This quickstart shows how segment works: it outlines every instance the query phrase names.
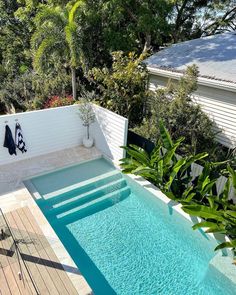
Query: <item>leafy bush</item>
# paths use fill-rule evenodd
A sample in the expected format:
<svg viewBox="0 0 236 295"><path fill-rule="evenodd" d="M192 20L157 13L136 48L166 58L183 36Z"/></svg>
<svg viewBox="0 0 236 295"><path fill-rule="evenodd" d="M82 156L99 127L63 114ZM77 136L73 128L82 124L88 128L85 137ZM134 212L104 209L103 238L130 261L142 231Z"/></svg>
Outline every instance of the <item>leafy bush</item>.
<svg viewBox="0 0 236 295"><path fill-rule="evenodd" d="M44 108L52 108L64 106L71 105L75 103L75 101L74 101L72 96L70 95L69 95L65 97L55 96L53 96L46 101L44 105Z"/></svg>
<svg viewBox="0 0 236 295"><path fill-rule="evenodd" d="M66 93L70 93L71 89L70 83L71 79L69 75L64 71L60 70L47 75L43 74L38 74L32 71L28 71L21 75L16 78L9 79L5 79L3 83L0 86L0 104L2 104L5 111L8 112L13 112L30 110L43 108L46 100L50 97L57 95L62 96L60 97L66 96Z"/></svg>
<svg viewBox="0 0 236 295"><path fill-rule="evenodd" d="M133 129L133 131L155 142L159 139L160 135L158 124L160 118L162 118L173 139L176 139L182 136L185 137L185 145L178 148L178 152L182 155L201 153L201 152L206 151L209 153L211 160L221 160L226 158L226 152L220 144L216 142L215 137L216 133L214 130L214 122L210 119L208 115L203 112L200 106L192 102L192 97L193 93L197 88L197 82L198 70L196 66L193 66L188 68L185 74L177 85L170 81L166 88L162 88L157 90L154 96L149 96L147 112L145 118L140 126Z"/></svg>
<svg viewBox="0 0 236 295"><path fill-rule="evenodd" d="M175 153L185 139L182 137L173 141L170 134L164 126L163 121L160 120L159 127L160 139L151 154L147 153L144 149L134 145L124 148L129 156L121 160L121 166L124 173L132 173L143 177L151 182L161 189L170 199L180 202L183 206L183 210L191 215L200 217L206 220L202 223L198 224L193 227L195 229L201 227L208 227L207 232L219 232L224 234L231 238L231 242L220 244L216 250L226 247L236 247L236 205L229 201L229 197L231 186L236 190L236 172L228 164L226 169L222 169L222 165L226 162L220 162L216 163L204 160L208 157L208 153L203 153L180 157ZM195 163L199 163L203 164L204 168L200 175L193 178L191 172L191 166ZM223 190L218 192L216 183L218 178L222 175L228 177Z"/></svg>
<svg viewBox="0 0 236 295"><path fill-rule="evenodd" d="M97 68L93 68L89 73L90 81L94 83L99 90L101 99L99 101L101 105L119 114L128 118L131 126L133 126L143 118L143 111L145 103L151 93L148 89L148 73L144 65L142 65L143 55L137 57L132 51L127 57L122 51L112 53L113 61L111 70L106 67L101 69Z"/></svg>

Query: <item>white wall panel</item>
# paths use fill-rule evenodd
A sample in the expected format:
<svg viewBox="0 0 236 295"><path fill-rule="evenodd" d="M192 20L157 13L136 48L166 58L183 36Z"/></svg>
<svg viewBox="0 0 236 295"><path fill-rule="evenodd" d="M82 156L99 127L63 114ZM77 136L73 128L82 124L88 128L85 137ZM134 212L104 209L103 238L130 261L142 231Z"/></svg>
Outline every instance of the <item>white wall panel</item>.
<svg viewBox="0 0 236 295"><path fill-rule="evenodd" d="M128 128L128 121L127 119L112 112L103 108L94 105L94 109L96 116L96 123L91 126L91 132L95 140L95 146L103 152L103 154L107 156L116 162L124 156L124 150L119 147L126 145Z"/></svg>
<svg viewBox="0 0 236 295"><path fill-rule="evenodd" d="M74 105L72 106L62 107L36 111L0 116L0 165L11 163L21 160L30 158L44 154L73 147L82 144L82 139L86 131L78 115L79 111L78 105ZM123 155L123 150L118 147L126 143L127 131L127 119L124 118L97 106L94 106L94 110L96 115L96 122L91 125L91 132L95 138L95 145L107 156L114 160L120 159ZM17 150L17 156L13 155L9 155L8 151L3 145L5 134L5 120L12 130L13 138L15 133L15 120L18 120L22 128L28 151L22 155L21 151Z"/></svg>
<svg viewBox="0 0 236 295"><path fill-rule="evenodd" d="M43 110L0 116L0 165L10 163L40 155L63 149L72 147L81 144L82 141L83 127L78 115L78 106L70 106L66 107L55 108ZM7 149L3 147L5 132L5 121L7 121L14 137L16 118L21 126L28 151L22 155L21 151L17 150L17 156L9 154Z"/></svg>

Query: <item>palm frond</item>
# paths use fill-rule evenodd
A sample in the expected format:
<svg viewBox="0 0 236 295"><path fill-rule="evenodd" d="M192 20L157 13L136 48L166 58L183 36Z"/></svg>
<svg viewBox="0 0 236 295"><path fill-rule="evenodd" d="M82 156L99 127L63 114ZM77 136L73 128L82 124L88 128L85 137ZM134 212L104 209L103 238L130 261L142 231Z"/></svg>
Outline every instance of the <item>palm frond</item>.
<svg viewBox="0 0 236 295"><path fill-rule="evenodd" d="M75 21L75 17L78 9L79 9L85 5L85 1L84 0L80 0L76 2L71 9L69 13L69 23L73 23Z"/></svg>
<svg viewBox="0 0 236 295"><path fill-rule="evenodd" d="M67 22L67 19L64 11L59 7L48 7L44 6L39 12L36 16L34 20L36 27L36 31L46 24L47 25L53 24L54 27L57 27L64 28Z"/></svg>
<svg viewBox="0 0 236 295"><path fill-rule="evenodd" d="M76 67L78 59L77 54L77 47L75 38L76 30L76 25L73 23L69 23L65 28L65 34L66 40L70 50L70 60L71 66Z"/></svg>
<svg viewBox="0 0 236 295"><path fill-rule="evenodd" d="M54 52L54 50L58 44L58 40L56 40L53 36L49 38L46 38L43 40L35 53L34 62L34 66L36 70L42 71L44 67L44 63L45 57Z"/></svg>

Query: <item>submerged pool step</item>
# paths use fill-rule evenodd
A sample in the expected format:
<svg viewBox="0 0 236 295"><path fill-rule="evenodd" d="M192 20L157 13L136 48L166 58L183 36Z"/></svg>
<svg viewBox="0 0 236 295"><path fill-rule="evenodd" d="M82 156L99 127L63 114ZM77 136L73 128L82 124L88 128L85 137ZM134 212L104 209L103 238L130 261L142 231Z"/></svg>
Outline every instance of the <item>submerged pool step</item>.
<svg viewBox="0 0 236 295"><path fill-rule="evenodd" d="M85 181L76 184L59 190L53 192L45 195L43 199L38 201L40 202L38 203L42 203L46 201L47 201L47 205L53 206L53 205L58 203L69 199L90 191L100 187L104 185L123 178L123 177L120 171L115 170L110 172L109 172Z"/></svg>
<svg viewBox="0 0 236 295"><path fill-rule="evenodd" d="M131 191L129 186L127 186L123 188L111 193L102 196L84 204L79 206L60 214L56 215L57 220L61 222L67 222L65 221L72 219L76 214L76 219L80 219L88 215L90 215L101 210L113 205L123 200L129 196Z"/></svg>
<svg viewBox="0 0 236 295"><path fill-rule="evenodd" d="M97 188L91 190L85 193L79 194L78 194L74 197L72 197L63 201L59 202L55 204L49 209L44 213L48 216L54 215L67 211L91 201L95 199L99 198L103 196L119 190L127 186L126 179L122 178L106 184Z"/></svg>

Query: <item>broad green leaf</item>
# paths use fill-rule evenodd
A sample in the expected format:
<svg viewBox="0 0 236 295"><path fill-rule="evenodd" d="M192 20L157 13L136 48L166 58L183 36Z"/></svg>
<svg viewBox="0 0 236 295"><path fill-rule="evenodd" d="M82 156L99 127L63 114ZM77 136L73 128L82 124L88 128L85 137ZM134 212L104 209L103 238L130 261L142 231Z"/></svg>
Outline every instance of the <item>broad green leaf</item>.
<svg viewBox="0 0 236 295"><path fill-rule="evenodd" d="M181 159L177 162L173 168L168 181L165 186L166 190L169 190L172 183L175 177L183 165L185 164L186 160L183 158Z"/></svg>
<svg viewBox="0 0 236 295"><path fill-rule="evenodd" d="M236 218L236 211L226 210L225 212L226 214L231 215L231 216ZM235 219L235 221L236 221L236 220Z"/></svg>
<svg viewBox="0 0 236 295"><path fill-rule="evenodd" d="M160 154L160 152L161 146L158 146L158 147L154 149L154 150L151 154L150 159L151 157L150 161L152 167L153 166L157 163L159 162L162 157Z"/></svg>
<svg viewBox="0 0 236 295"><path fill-rule="evenodd" d="M214 219L217 221L225 221L225 219L222 215L222 212L206 206L202 205L186 205L182 207L183 211L193 216L198 216L198 217Z"/></svg>
<svg viewBox="0 0 236 295"><path fill-rule="evenodd" d="M165 165L169 165L171 162L172 161L176 161L176 156L175 159L173 158L175 155L176 150L179 146L183 140L183 138L181 138L168 150L167 151L164 156L163 159L164 163L164 167Z"/></svg>
<svg viewBox="0 0 236 295"><path fill-rule="evenodd" d="M226 248L232 248L236 247L236 240L233 240L229 242L224 242L219 245L215 248L215 251Z"/></svg>
<svg viewBox="0 0 236 295"><path fill-rule="evenodd" d="M197 161L204 158L208 156L208 153L202 153L192 156L190 156L187 160L185 165L184 166L181 170L181 175L183 175L190 166Z"/></svg>
<svg viewBox="0 0 236 295"><path fill-rule="evenodd" d="M229 164L228 163L227 169L230 173L231 174L232 182L235 192L236 190L236 171L232 169L232 166L231 168Z"/></svg>
<svg viewBox="0 0 236 295"><path fill-rule="evenodd" d="M149 160L149 159L144 153L140 152L128 147L123 147L126 151L128 154L129 155L132 157L142 165L149 166L150 161Z"/></svg>
<svg viewBox="0 0 236 295"><path fill-rule="evenodd" d="M221 197L223 201L227 201L229 197L231 183L230 178L228 178L224 186L223 193L222 191Z"/></svg>
<svg viewBox="0 0 236 295"><path fill-rule="evenodd" d="M137 151L138 152L139 152L144 155L148 160L149 158L149 154L142 148L136 145L132 144L130 144L129 147L130 147Z"/></svg>
<svg viewBox="0 0 236 295"><path fill-rule="evenodd" d="M213 222L204 221L199 223L198 223L193 226L192 225L193 230L195 230L201 228L210 227L208 228L217 226L217 224Z"/></svg>
<svg viewBox="0 0 236 295"><path fill-rule="evenodd" d="M214 179L211 181L204 187L203 192L204 195L212 193L212 189L214 185L215 187L217 180L218 179Z"/></svg>
<svg viewBox="0 0 236 295"><path fill-rule="evenodd" d="M215 197L213 196L208 196L206 197L209 202L211 208L216 209L219 207L217 206L219 205L215 204Z"/></svg>
<svg viewBox="0 0 236 295"><path fill-rule="evenodd" d="M161 138L164 146L167 150L171 149L173 145L173 142L169 133L167 129L165 128L164 123L162 119L160 119L159 122L159 126Z"/></svg>

